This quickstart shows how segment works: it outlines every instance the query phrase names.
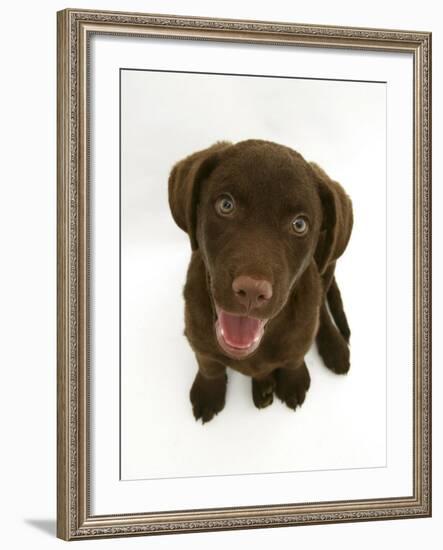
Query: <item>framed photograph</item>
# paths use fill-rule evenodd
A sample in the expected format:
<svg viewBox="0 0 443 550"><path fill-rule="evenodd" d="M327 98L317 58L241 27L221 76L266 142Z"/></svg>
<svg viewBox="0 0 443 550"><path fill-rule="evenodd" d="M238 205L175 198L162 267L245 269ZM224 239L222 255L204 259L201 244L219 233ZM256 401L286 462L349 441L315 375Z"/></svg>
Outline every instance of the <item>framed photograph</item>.
<svg viewBox="0 0 443 550"><path fill-rule="evenodd" d="M58 536L64 540L422 517L431 515L431 34L427 32L319 26L285 23L68 9L58 12Z"/></svg>

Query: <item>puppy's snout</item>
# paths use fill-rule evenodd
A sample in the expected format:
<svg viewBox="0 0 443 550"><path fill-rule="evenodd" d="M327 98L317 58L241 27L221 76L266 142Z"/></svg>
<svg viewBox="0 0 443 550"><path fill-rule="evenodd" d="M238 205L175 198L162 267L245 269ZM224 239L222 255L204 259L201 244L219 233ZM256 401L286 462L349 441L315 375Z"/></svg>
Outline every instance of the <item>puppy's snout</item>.
<svg viewBox="0 0 443 550"><path fill-rule="evenodd" d="M258 308L266 304L272 296L272 286L270 282L266 280L258 280L248 276L243 275L235 278L232 284L232 288L238 301L248 309Z"/></svg>

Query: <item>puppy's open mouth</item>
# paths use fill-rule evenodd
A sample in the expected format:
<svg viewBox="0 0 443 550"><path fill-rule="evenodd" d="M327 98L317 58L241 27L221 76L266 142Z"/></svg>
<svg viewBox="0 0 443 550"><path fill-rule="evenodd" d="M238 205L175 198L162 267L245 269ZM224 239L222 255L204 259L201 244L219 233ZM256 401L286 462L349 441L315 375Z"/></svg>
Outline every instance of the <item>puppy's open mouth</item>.
<svg viewBox="0 0 443 550"><path fill-rule="evenodd" d="M267 320L233 314L227 312L216 306L217 318L215 325L216 334L218 342L223 351L229 356L233 358L243 358L255 351L258 347L263 336L265 327Z"/></svg>

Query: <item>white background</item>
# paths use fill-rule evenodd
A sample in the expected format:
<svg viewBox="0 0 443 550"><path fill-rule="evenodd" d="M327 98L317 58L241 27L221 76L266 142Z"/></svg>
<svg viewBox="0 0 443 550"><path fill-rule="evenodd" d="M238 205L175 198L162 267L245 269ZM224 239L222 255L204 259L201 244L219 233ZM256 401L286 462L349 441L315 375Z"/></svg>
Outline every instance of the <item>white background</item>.
<svg viewBox="0 0 443 550"><path fill-rule="evenodd" d="M92 349L91 445L92 475L91 500L93 514L108 514L171 509L241 506L261 503L265 494L267 503L304 502L382 497L411 494L411 355L410 351L411 315L403 297L411 293L411 250L404 236L411 235L411 181L411 67L411 56L378 54L362 55L356 52L298 48L252 47L211 43L210 48L201 48L197 41L161 41L98 36L93 42L91 59L94 69L94 93L91 99L92 125L94 129L92 163L93 238L92 242L94 262L92 271L94 327L94 345ZM119 168L118 69L127 66L196 70L208 70L208 50L211 70L291 75L328 78L388 80L387 147L389 161L387 173L388 224L388 348L387 384L390 389L388 399L387 465L383 468L350 469L348 463L346 469L318 470L235 476L172 477L167 480L142 480L118 481L118 359L119 351L118 328L119 311L118 290L118 174ZM355 166L344 148L335 154L319 138L310 140L274 120L274 127L310 149L314 157L335 167L336 173L355 187L361 183L356 179L368 163L381 165L376 155L367 159L364 143L359 147L344 140L350 152L367 161ZM376 348L372 351L376 365L361 359L368 327L357 324L357 374L346 378L355 392L350 391L330 373L348 400L360 395L365 382L369 400L366 411L353 403L349 406L365 419L361 431L367 431L367 419L376 416L372 411L375 402L378 415L383 414L379 398L380 390L367 382L369 375L383 372ZM356 455L352 445L352 435L358 427L334 401L328 386L317 381L318 387L324 389L323 400L331 399L341 443L329 452L326 467L342 448ZM270 461L272 469L281 469L284 452L293 455L288 458L290 467L301 467L288 443L280 443L280 448L271 462L269 450L246 464L260 471ZM214 447L223 437L224 423L212 423L203 433L188 416L199 449L211 442ZM349 259L348 253L339 266L341 283L357 292L351 304L363 303L353 277L366 281L366 275L353 266L341 271ZM352 124L334 123L335 101L331 113L323 105L321 119L341 128L339 144L347 134L363 138ZM134 422L135 413L125 426L139 431L140 437L156 441L151 419ZM355 192L369 208L372 180L384 179L376 168L369 172L369 181L362 179L362 185L370 188ZM317 445L316 436L308 438L303 430L318 415L298 415L298 430L307 447ZM363 216L361 203L356 216L366 224L358 233L373 227L378 208L371 207ZM249 431L261 431L266 424L249 408ZM138 392L146 394L146 373L149 368L142 364L138 374ZM283 438L294 427L283 409L274 413L285 419L285 425L280 420ZM210 456L206 455L197 466L197 473L212 473ZM319 468L319 457L299 452L308 468ZM127 149L143 159L148 145L138 144ZM372 257L368 244L378 233L374 231L358 244ZM373 323L382 324L379 311L373 313L368 331L374 331ZM270 414L267 437L277 447ZM370 438L383 436L371 427L367 438L370 446L376 447ZM322 432L324 446L328 447L325 424L315 430ZM245 466L244 453L238 452L243 464L228 464L227 468ZM189 461L182 448L176 443L172 448ZM165 446L170 439L166 429L160 443ZM146 301L146 281L139 283ZM164 374L156 384L165 385L168 377ZM244 411L247 401L234 399ZM136 326L142 332L147 330L140 321ZM350 428L342 433L339 428L350 423ZM241 427L237 428L234 437L241 438ZM181 408L185 409L186 397L182 394ZM145 177L153 174L148 163ZM354 119L363 122L365 117L354 115ZM178 229L168 224L168 233ZM175 353L170 364L176 368ZM174 389L179 396L182 383ZM195 140L203 139L197 130ZM383 233L383 221L377 229ZM356 447L363 442L360 434ZM361 261L370 266L365 256ZM346 111L346 120L353 118ZM317 406L322 404L317 395Z"/></svg>
<svg viewBox="0 0 443 550"><path fill-rule="evenodd" d="M121 194L121 281L122 479L129 479L332 469L382 467L386 465L386 103L386 84L378 83L132 71L121 72L122 167ZM188 393L197 370L196 359L183 333L184 321L182 289L190 256L190 245L186 234L174 224L169 208L166 186L170 169L176 161L221 139L239 141L253 137L275 141L292 147L323 166L335 180L339 180L352 198L355 222L349 247L338 263L337 276L351 329L351 368L348 376L338 376L326 369L314 347L306 358L312 384L304 405L294 414L276 398L273 405L259 412L252 403L251 379L228 369L228 389L225 409L204 427L194 419ZM402 380L411 374L411 359L403 364ZM111 178L96 179L97 186L103 179L109 194ZM368 292L368 265L372 274ZM295 57L292 64L300 66L301 60ZM139 436L149 430L149 437ZM368 334L372 345L368 351Z"/></svg>
<svg viewBox="0 0 443 550"><path fill-rule="evenodd" d="M2 264L2 319L3 369L2 416L3 421L2 458L2 497L3 541L10 549L30 545L36 548L62 547L63 542L54 539L55 503L55 140L55 10L67 7L59 1L41 5L3 8L3 16L11 23L3 28L2 41L3 58L2 115L2 186L3 193L1 222L3 251ZM422 541L435 548L432 538L441 535L442 507L442 478L439 468L434 469L434 518L430 519L217 533L85 542L80 544L108 546L137 545L159 548L221 548L229 544L252 544L259 549L274 545L308 545L314 547L326 543L333 548L372 548L377 544L384 547L395 542L405 548L414 548ZM366 6L364 11L355 3L337 0L333 3L317 2L297 6L281 1L261 5L226 1L207 4L196 1L181 3L177 1L115 2L84 2L81 7L205 15L346 25L435 30L433 49L435 58L440 58L443 50L436 3L421 1L419 8L415 2L405 2L400 6L379 1ZM439 465L442 459L441 400L434 399L434 462ZM441 217L434 216L434 280L441 280ZM437 396L441 386L441 339L436 338L434 345L434 391ZM440 121L442 117L441 105L436 101L434 105L434 150L440 151L443 146ZM434 292L434 332L438 335L441 330L441 289L436 285ZM443 93L441 68L434 62L434 98ZM436 154L433 179L437 182L442 180L442 161ZM434 185L434 204L441 204L443 198L440 186ZM15 22L20 31L14 32Z"/></svg>

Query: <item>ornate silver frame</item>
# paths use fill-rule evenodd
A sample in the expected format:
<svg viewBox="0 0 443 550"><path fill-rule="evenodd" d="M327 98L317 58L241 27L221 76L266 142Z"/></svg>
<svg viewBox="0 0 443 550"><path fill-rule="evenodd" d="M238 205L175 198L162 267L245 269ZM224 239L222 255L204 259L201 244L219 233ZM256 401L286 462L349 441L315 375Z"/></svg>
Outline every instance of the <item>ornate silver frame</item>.
<svg viewBox="0 0 443 550"><path fill-rule="evenodd" d="M100 537L158 534L387 519L425 517L431 514L431 33L420 32L306 25L285 23L67 9L58 13L58 166L58 332L57 403L57 536L66 540ZM87 415L88 345L88 180L87 147L88 139L87 60L88 41L92 33L103 33L188 39L360 49L412 53L414 61L414 292L414 430L413 497L401 498L265 506L100 516L91 516L88 499L88 419Z"/></svg>

